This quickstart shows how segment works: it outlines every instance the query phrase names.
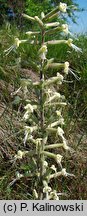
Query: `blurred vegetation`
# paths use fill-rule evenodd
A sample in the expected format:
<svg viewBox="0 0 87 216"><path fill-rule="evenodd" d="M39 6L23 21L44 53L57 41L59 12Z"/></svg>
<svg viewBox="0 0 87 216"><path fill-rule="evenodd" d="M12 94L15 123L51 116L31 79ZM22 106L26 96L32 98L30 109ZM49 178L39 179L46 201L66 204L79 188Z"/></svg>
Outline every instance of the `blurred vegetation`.
<svg viewBox="0 0 87 216"><path fill-rule="evenodd" d="M25 13L31 15L29 16L34 16L38 14L38 16L40 15L43 10L45 14L47 13L57 5L58 5L59 2L64 2L68 4L69 6L74 5L78 8L78 5L76 1L72 0L64 0L66 1L60 0L24 0L26 1L22 0L18 1L19 0L0 0L0 24L3 25L1 24L7 20L11 20L9 21L13 22L15 21L17 25L21 26L26 25L26 21L25 23L22 18L22 13ZM70 10L68 10L68 14L71 19L75 22L75 15L74 11ZM32 25L31 21L29 24ZM10 10L12 11L9 11Z"/></svg>
<svg viewBox="0 0 87 216"><path fill-rule="evenodd" d="M34 47L26 43L22 45L16 50L12 51L9 55L5 55L4 50L8 49L14 42L14 38L17 37L21 39L25 39L25 29L29 30L29 24L25 27L19 28L16 23L12 24L7 21L5 21L0 30L0 121L0 186L0 199L33 199L30 194L31 188L27 187L28 184L33 185L27 177L24 179L17 182L13 187L9 187L9 183L14 180L14 172L27 170L28 166L28 162L27 158L23 161L21 161L19 167L19 162L13 165L12 165L11 161L14 155L19 149L24 148L23 143L23 137L24 137L21 119L23 115L24 109L24 102L22 92L16 95L12 94L15 91L20 87L20 78L28 76L29 78L31 69L34 73L34 74L38 76L34 62L34 60L38 61L36 55L38 45ZM68 105L64 111L65 121L65 134L73 153L70 155L65 155L66 159L63 163L67 168L67 172L71 172L76 175L76 179L67 179L62 178L58 180L55 180L55 190L58 186L58 191L66 192L70 196L66 197L62 197L62 199L87 199L87 188L86 184L87 174L87 136L86 132L87 124L87 34L83 35L78 35L74 40L74 42L77 46L81 47L83 52L81 53L76 52L65 46L59 45L54 47L54 51L55 61L63 62L68 61L70 62L70 67L75 75L69 72L67 79L65 78L64 82L60 90L62 94L64 94L66 98ZM31 6L32 1L27 0L26 3L31 5L25 11L31 15L37 14L38 6L41 11L45 5L45 11L49 9L49 5L45 3L47 1L43 1L44 5L38 0L38 4L35 4L35 0ZM49 51L48 59L52 56L53 50L50 46ZM52 70L46 75L49 76L49 73L55 73ZM60 38L60 35L56 35L56 39ZM25 74L23 70L23 69L26 69ZM76 74L79 78L79 79L75 77ZM29 75L26 75L27 71ZM31 29L31 22L30 27Z"/></svg>

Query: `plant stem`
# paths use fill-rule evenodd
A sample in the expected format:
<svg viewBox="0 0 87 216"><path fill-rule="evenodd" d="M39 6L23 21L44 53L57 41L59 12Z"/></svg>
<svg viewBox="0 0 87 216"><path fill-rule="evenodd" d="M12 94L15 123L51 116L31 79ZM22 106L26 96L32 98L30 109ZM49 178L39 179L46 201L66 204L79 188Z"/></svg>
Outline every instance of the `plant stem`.
<svg viewBox="0 0 87 216"><path fill-rule="evenodd" d="M41 132L42 138L41 147L40 151L44 151L44 113L43 98L43 93L44 95L43 86L44 79L43 66L44 63L41 59L41 63L40 78L41 85L40 94L40 120ZM42 201L43 197L43 193L42 189L44 188L42 188L43 182L44 168L44 154L40 154L40 184L39 199L41 199ZM45 33L43 29L42 32L42 38L41 47L44 43L44 37Z"/></svg>

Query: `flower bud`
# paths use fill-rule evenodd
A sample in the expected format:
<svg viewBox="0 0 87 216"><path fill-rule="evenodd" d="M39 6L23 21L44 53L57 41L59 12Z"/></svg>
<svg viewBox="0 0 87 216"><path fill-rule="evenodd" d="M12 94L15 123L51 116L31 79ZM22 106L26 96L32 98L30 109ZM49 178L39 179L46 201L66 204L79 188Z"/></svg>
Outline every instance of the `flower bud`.
<svg viewBox="0 0 87 216"><path fill-rule="evenodd" d="M41 18L42 20L45 16L44 12L41 12Z"/></svg>
<svg viewBox="0 0 87 216"><path fill-rule="evenodd" d="M37 199L38 199L38 194L35 188L33 191L34 198Z"/></svg>
<svg viewBox="0 0 87 216"><path fill-rule="evenodd" d="M68 74L69 68L69 62L67 60L64 64L64 73L67 74Z"/></svg>

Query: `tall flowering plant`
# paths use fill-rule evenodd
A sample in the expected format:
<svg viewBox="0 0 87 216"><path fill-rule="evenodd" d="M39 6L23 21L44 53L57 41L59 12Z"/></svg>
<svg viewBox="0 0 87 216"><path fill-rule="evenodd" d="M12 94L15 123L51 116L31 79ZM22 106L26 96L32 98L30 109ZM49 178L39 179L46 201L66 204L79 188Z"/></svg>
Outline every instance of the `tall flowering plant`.
<svg viewBox="0 0 87 216"><path fill-rule="evenodd" d="M38 56L38 65L37 65L39 76L39 81L34 82L30 79L22 79L21 84L21 88L23 88L25 96L25 101L26 103L25 108L25 112L23 117L25 134L24 139L24 145L26 150L26 143L33 148L28 151L20 150L17 153L14 158L16 160L20 160L28 154L30 163L33 161L32 168L29 168L27 172L27 176L31 178L33 183L32 188L33 199L49 199L59 200L59 192L53 189L50 183L51 179L59 178L57 177L62 176L75 176L72 174L67 173L66 168L62 166L62 160L63 156L58 152L59 148L63 148L66 151L70 151L67 141L64 135L63 124L64 126L64 120L62 114L62 110L66 104L65 99L63 95L56 91L55 84L59 87L62 83L64 79L64 74L68 74L69 71L71 71L69 67L69 62L59 63L54 62L54 59L47 59L47 54L49 51L49 46L54 46L54 45L63 43L72 48L76 50L81 52L81 49L77 47L73 44L73 40L70 38L67 40L54 40L45 41L46 35L52 35L57 33L58 31L67 34L69 33L68 26L67 24L62 24L59 22L53 22L52 19L62 13L66 13L68 8L67 4L60 2L58 6L52 11L46 15L42 11L40 19L38 16L33 17L23 14L24 17L30 20L34 23L37 23L39 27L39 30L34 32L29 31L25 33L31 38L30 43L34 46L34 40L32 40L32 36L39 38L41 38L41 40L38 39L38 45L39 49L37 54ZM13 48L18 48L20 44L30 40L19 40L17 37L14 44L7 50L4 51L8 54ZM57 72L55 76L47 79L46 72L51 68L56 69ZM28 97L28 91L32 91L36 94L36 98L32 99ZM23 174L17 173L17 180L25 176ZM61 71L63 72L61 75ZM51 163L53 160L53 164Z"/></svg>

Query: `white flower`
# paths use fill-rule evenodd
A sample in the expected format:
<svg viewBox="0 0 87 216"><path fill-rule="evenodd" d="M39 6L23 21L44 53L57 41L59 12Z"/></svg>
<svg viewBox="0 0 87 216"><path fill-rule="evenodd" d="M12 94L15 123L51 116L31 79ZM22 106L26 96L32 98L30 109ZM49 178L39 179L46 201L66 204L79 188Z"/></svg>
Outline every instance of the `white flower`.
<svg viewBox="0 0 87 216"><path fill-rule="evenodd" d="M20 40L17 38L15 38L14 44L17 49L21 43L24 43L28 41L26 40Z"/></svg>
<svg viewBox="0 0 87 216"><path fill-rule="evenodd" d="M40 145L42 140L42 138L38 138L35 140L36 144L36 145Z"/></svg>
<svg viewBox="0 0 87 216"><path fill-rule="evenodd" d="M24 108L27 110L24 115L23 118L25 120L27 120L28 119L30 114L33 113L34 109L38 108L37 107L36 105L32 106L31 104L27 104Z"/></svg>
<svg viewBox="0 0 87 216"><path fill-rule="evenodd" d="M44 180L43 182L44 188L43 189L43 193L47 193L51 191L52 190L50 186L49 188L47 181Z"/></svg>
<svg viewBox="0 0 87 216"><path fill-rule="evenodd" d="M49 198L55 200L59 200L58 194L57 194L56 190L55 190L51 192Z"/></svg>
<svg viewBox="0 0 87 216"><path fill-rule="evenodd" d="M27 142L29 132L27 131L25 131L25 136L23 142L24 140L24 147L26 143L26 140Z"/></svg>
<svg viewBox="0 0 87 216"><path fill-rule="evenodd" d="M17 159L23 159L21 158L25 155L24 154L20 149L17 153L17 155L13 156Z"/></svg>
<svg viewBox="0 0 87 216"><path fill-rule="evenodd" d="M62 31L67 34L69 33L68 26L67 24L62 24Z"/></svg>
<svg viewBox="0 0 87 216"><path fill-rule="evenodd" d="M36 190L36 189L33 190L33 194L36 200L37 198L38 200L38 194Z"/></svg>
<svg viewBox="0 0 87 216"><path fill-rule="evenodd" d="M20 159L22 159L23 155L24 157L24 152L20 150L19 150L17 154Z"/></svg>
<svg viewBox="0 0 87 216"><path fill-rule="evenodd" d="M57 73L57 77L59 78L59 82L60 80L62 84L64 77L59 73Z"/></svg>
<svg viewBox="0 0 87 216"><path fill-rule="evenodd" d="M29 113L33 113L33 109L34 110L32 105L31 104L27 104L24 108L27 110L28 110Z"/></svg>
<svg viewBox="0 0 87 216"><path fill-rule="evenodd" d="M68 45L69 46L73 48L74 50L75 48L75 52L76 51L79 52L77 51L82 52L82 49L78 47L72 43L73 41L70 37L66 42Z"/></svg>
<svg viewBox="0 0 87 216"><path fill-rule="evenodd" d="M45 45L41 45L43 46L39 49L39 53L47 53L47 46Z"/></svg>
<svg viewBox="0 0 87 216"><path fill-rule="evenodd" d="M46 168L47 170L48 165L47 161L44 161L43 164L44 168L43 166L43 172L45 175L46 172Z"/></svg>
<svg viewBox="0 0 87 216"><path fill-rule="evenodd" d="M43 193L51 192L52 188L51 190L51 186L50 188L48 185L43 188Z"/></svg>
<svg viewBox="0 0 87 216"><path fill-rule="evenodd" d="M44 61L46 58L46 57L45 53L41 53L43 54L40 54L40 58Z"/></svg>
<svg viewBox="0 0 87 216"><path fill-rule="evenodd" d="M56 110L57 117L58 115L60 118L61 114L61 110Z"/></svg>
<svg viewBox="0 0 87 216"><path fill-rule="evenodd" d="M29 151L22 151L20 150L16 153L18 154L14 156L16 160L17 159L22 159L24 155L25 156L28 152Z"/></svg>
<svg viewBox="0 0 87 216"><path fill-rule="evenodd" d="M14 43L17 49L18 46L19 48L19 46L21 42L22 41L17 38L16 37Z"/></svg>
<svg viewBox="0 0 87 216"><path fill-rule="evenodd" d="M29 112L27 110L27 113L26 111L23 117L23 118L25 121L28 120L29 116Z"/></svg>
<svg viewBox="0 0 87 216"><path fill-rule="evenodd" d="M44 163L44 167L48 167L48 162L46 161L44 161L43 165Z"/></svg>
<svg viewBox="0 0 87 216"><path fill-rule="evenodd" d="M63 147L65 150L69 150L70 149L67 144L67 142L64 138L63 143Z"/></svg>
<svg viewBox="0 0 87 216"><path fill-rule="evenodd" d="M71 47L72 45L73 39L69 38L66 42L68 45L69 46Z"/></svg>
<svg viewBox="0 0 87 216"><path fill-rule="evenodd" d="M32 133L36 128L36 126L31 126L33 127L27 126L25 126L25 131L29 133Z"/></svg>
<svg viewBox="0 0 87 216"><path fill-rule="evenodd" d="M54 96L60 98L61 96L61 94L57 92L56 93L55 91Z"/></svg>
<svg viewBox="0 0 87 216"><path fill-rule="evenodd" d="M64 73L67 74L68 74L69 68L69 62L67 60L64 64Z"/></svg>
<svg viewBox="0 0 87 216"><path fill-rule="evenodd" d="M59 6L59 10L64 13L66 12L67 8L67 4L66 3L62 3L60 2Z"/></svg>
<svg viewBox="0 0 87 216"><path fill-rule="evenodd" d="M61 117L58 122L58 124L64 125L64 119Z"/></svg>
<svg viewBox="0 0 87 216"><path fill-rule="evenodd" d="M56 158L56 162L60 164L62 160L63 156L59 154L57 154L55 160Z"/></svg>
<svg viewBox="0 0 87 216"><path fill-rule="evenodd" d="M16 173L16 177L19 179L23 177L24 176L17 171Z"/></svg>
<svg viewBox="0 0 87 216"><path fill-rule="evenodd" d="M24 146L27 140L29 135L31 136L31 133L38 128L36 127L38 126L28 127L30 126L25 126L25 131L24 144Z"/></svg>
<svg viewBox="0 0 87 216"><path fill-rule="evenodd" d="M65 168L63 168L61 172L62 175L67 177L67 173Z"/></svg>
<svg viewBox="0 0 87 216"><path fill-rule="evenodd" d="M68 176L75 177L75 175L70 173L67 173L65 168L63 168L61 172L62 175L66 177Z"/></svg>
<svg viewBox="0 0 87 216"><path fill-rule="evenodd" d="M48 103L53 101L53 100L61 98L61 97L60 93L56 92L55 92L53 96L49 98L47 102L48 102Z"/></svg>
<svg viewBox="0 0 87 216"><path fill-rule="evenodd" d="M62 128L58 127L57 132L59 136L63 137L64 132Z"/></svg>
<svg viewBox="0 0 87 216"><path fill-rule="evenodd" d="M6 53L7 56L12 50L13 50L18 48L20 44L26 42L28 40L20 40L17 38L15 38L14 43L11 47L5 50L4 53Z"/></svg>
<svg viewBox="0 0 87 216"><path fill-rule="evenodd" d="M43 184L45 186L43 187L48 186L48 184L46 180L43 180Z"/></svg>
<svg viewBox="0 0 87 216"><path fill-rule="evenodd" d="M55 173L57 171L57 167L56 169L55 165L53 165L50 167Z"/></svg>
<svg viewBox="0 0 87 216"><path fill-rule="evenodd" d="M42 45L42 46L39 50L39 54L40 58L44 61L46 58L47 50L47 46L46 45Z"/></svg>

